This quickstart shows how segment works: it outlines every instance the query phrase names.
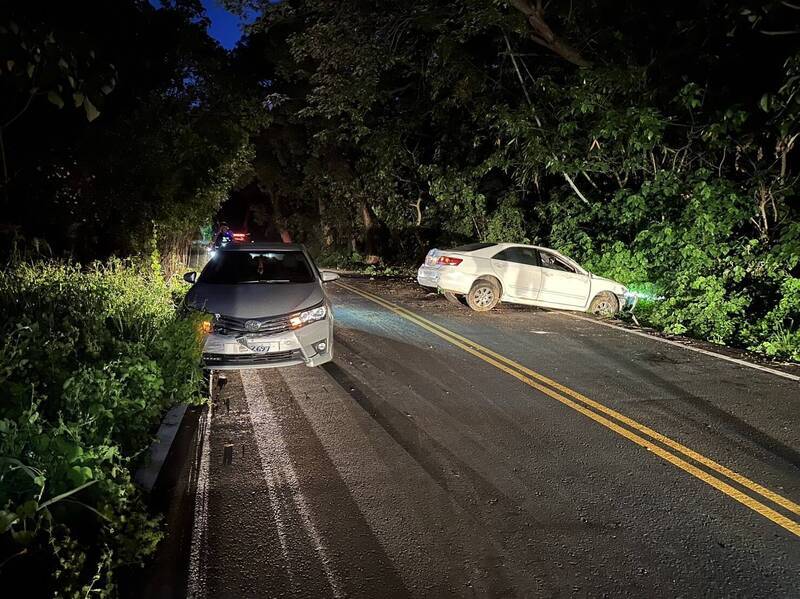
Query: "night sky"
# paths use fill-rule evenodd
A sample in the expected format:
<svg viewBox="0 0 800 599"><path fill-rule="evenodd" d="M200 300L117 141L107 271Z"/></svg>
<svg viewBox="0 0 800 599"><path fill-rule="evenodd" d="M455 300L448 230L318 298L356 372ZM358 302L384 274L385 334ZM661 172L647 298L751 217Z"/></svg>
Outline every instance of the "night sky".
<svg viewBox="0 0 800 599"><path fill-rule="evenodd" d="M242 36L242 24L252 21L252 18L242 19L240 16L234 15L222 8L216 0L202 0L202 3L211 21L211 25L208 31L210 36L218 40L223 47L227 49L232 49Z"/></svg>
<svg viewBox="0 0 800 599"><path fill-rule="evenodd" d="M211 37L215 39L225 48L229 50L232 49L242 36L242 26L247 23L252 22L256 13L251 13L245 18L232 14L220 6L218 0L201 0L211 22L208 32ZM157 8L160 8L160 0L149 0L151 5Z"/></svg>

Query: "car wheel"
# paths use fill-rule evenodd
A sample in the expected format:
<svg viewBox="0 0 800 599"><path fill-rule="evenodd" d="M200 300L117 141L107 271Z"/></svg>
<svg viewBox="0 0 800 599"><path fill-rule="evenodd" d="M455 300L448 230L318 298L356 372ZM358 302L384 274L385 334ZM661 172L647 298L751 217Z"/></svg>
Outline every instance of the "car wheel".
<svg viewBox="0 0 800 599"><path fill-rule="evenodd" d="M589 307L589 312L596 315L606 317L611 317L619 311L619 302L616 296L607 292L601 292L593 299Z"/></svg>
<svg viewBox="0 0 800 599"><path fill-rule="evenodd" d="M488 311L495 307L499 302L501 293L499 284L495 281L490 279L479 279L473 285L466 297L467 304L473 311Z"/></svg>
<svg viewBox="0 0 800 599"><path fill-rule="evenodd" d="M443 296L451 303L463 307L465 304L465 300L463 295L458 295L452 292L448 291L443 291Z"/></svg>

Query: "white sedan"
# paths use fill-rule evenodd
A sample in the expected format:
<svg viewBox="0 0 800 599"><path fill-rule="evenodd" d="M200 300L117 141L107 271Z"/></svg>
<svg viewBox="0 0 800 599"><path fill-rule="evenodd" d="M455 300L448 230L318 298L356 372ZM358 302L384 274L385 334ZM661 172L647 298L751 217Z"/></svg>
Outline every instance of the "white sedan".
<svg viewBox="0 0 800 599"><path fill-rule="evenodd" d="M625 309L632 309L637 299L622 284L594 275L569 258L551 249L534 246L506 243L474 243L447 250L432 249L418 270L417 280L422 286L440 289L451 302L463 302L476 311L488 311L495 307L500 301L541 307L592 312L596 314L610 315Z"/></svg>

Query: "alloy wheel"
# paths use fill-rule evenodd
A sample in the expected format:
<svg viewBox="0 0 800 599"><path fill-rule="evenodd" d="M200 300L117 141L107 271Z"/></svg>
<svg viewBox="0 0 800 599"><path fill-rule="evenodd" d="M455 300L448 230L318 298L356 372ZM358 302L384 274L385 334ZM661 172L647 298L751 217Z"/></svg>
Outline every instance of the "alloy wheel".
<svg viewBox="0 0 800 599"><path fill-rule="evenodd" d="M479 306L484 307L488 306L492 304L494 300L494 291L489 287L481 287L475 291L474 296L474 303Z"/></svg>

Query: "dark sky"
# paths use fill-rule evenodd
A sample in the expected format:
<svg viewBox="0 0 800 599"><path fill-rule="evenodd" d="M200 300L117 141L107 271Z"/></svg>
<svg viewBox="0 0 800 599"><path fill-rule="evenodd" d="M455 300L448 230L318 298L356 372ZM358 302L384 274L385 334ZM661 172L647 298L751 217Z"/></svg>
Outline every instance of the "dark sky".
<svg viewBox="0 0 800 599"><path fill-rule="evenodd" d="M232 49L242 36L242 26L253 21L257 13L248 14L245 19L231 13L222 8L217 0L202 0L202 3L211 22L208 32L210 36L217 40L223 47L229 50ZM150 4L157 8L160 8L160 0L149 0Z"/></svg>
<svg viewBox="0 0 800 599"><path fill-rule="evenodd" d="M233 48L240 38L242 34L242 24L252 21L253 17L251 14L244 21L241 17L232 14L222 8L216 0L201 0L211 21L211 25L209 28L209 35L219 41L222 46L227 49Z"/></svg>

